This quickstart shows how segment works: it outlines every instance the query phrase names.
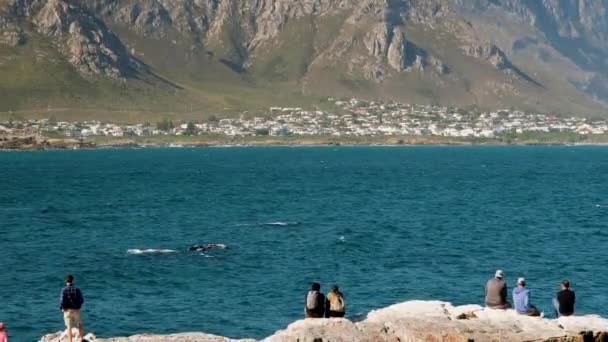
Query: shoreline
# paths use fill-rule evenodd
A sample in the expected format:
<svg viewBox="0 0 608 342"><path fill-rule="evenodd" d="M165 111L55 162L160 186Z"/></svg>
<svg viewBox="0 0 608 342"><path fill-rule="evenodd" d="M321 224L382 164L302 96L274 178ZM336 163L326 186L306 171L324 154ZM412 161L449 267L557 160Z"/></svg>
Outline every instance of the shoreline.
<svg viewBox="0 0 608 342"><path fill-rule="evenodd" d="M241 138L223 137L218 139L198 136L184 138L176 136L153 138L119 138L97 137L83 139L63 138L50 138L38 136L20 136L4 137L0 136L0 151L61 150L101 149L122 148L189 148L274 147L406 147L429 146L453 146L457 147L472 146L502 147L509 146L608 146L608 141L567 141L534 139L517 141L505 141L494 139L477 139L471 140L429 136L389 137L347 137L337 138L329 136L299 137L278 138L272 137L261 137Z"/></svg>
<svg viewBox="0 0 608 342"><path fill-rule="evenodd" d="M455 306L448 302L434 301L408 301L380 309L371 311L356 321L342 318L320 319L304 319L295 322L267 337L260 339L246 338L238 339L197 332L182 333L170 335L142 334L129 337L96 338L94 334L88 333L85 337L92 341L107 342L236 342L252 342L259 341L276 342L299 341L416 341L511 341L520 342L527 341L560 342L599 342L608 340L608 319L595 315L561 317L553 319L518 314L513 309L503 310L485 308L478 305L469 305ZM40 342L65 342L64 331L41 337Z"/></svg>

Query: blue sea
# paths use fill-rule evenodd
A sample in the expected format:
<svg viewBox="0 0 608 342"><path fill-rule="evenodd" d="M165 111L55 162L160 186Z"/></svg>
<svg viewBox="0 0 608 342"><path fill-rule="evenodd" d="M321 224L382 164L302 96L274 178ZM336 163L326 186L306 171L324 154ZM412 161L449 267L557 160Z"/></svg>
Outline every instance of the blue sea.
<svg viewBox="0 0 608 342"><path fill-rule="evenodd" d="M234 337L264 337L302 317L304 296L311 281L320 281L323 291L337 283L346 297L348 316L356 316L391 304L414 299L446 300L456 304L483 303L484 283L500 267L511 287L519 276L525 276L532 291L532 302L551 317L551 301L562 278L568 278L577 294L577 313L608 314L608 147L435 147L304 147L140 149L21 152L0 152L0 320L7 323L9 335L16 341L36 341L41 335L64 329L58 301L64 275L72 272L86 299L83 316L86 329L104 337L150 332L161 333L200 331ZM188 253L188 246L207 243L223 243L228 248Z"/></svg>

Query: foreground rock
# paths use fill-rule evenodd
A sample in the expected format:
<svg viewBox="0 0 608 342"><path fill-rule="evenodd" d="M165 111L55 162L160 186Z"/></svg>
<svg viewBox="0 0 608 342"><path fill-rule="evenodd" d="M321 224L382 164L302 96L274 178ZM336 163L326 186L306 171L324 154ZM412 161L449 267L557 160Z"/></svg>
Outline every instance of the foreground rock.
<svg viewBox="0 0 608 342"><path fill-rule="evenodd" d="M213 335L201 333L183 333L185 334L163 335L145 334L128 337L124 337L105 339L97 338L92 334L88 334L84 337L89 341L104 342L256 342L252 339L236 340ZM63 332L59 332L59 333L47 335L42 338L39 342L62 342L67 341L67 335ZM78 337L74 341L79 341L78 332L74 328L74 337Z"/></svg>
<svg viewBox="0 0 608 342"><path fill-rule="evenodd" d="M591 342L608 341L608 319L591 315L587 316L565 317L550 320L519 315L511 310L505 311L486 309L476 305L454 307L450 303L434 301L413 301L395 305L368 313L365 320L356 323L345 319L311 319L298 321L264 340L270 342L296 341L303 342L341 341L416 342L441 342L502 341ZM126 338L96 339L91 334L88 340L102 342L230 342L234 341L249 342L255 340L238 340L198 333L189 333L165 336L155 335L139 335ZM39 342L63 342L67 339L59 333L43 337Z"/></svg>

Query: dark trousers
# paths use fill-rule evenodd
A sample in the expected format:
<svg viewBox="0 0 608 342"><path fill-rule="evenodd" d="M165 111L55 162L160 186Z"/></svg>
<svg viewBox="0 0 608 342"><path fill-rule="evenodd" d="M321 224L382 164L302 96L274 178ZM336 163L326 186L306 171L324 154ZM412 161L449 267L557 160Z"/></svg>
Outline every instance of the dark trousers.
<svg viewBox="0 0 608 342"><path fill-rule="evenodd" d="M528 311L526 312L518 312L518 313L526 315L535 317L539 317L541 314L537 308L533 305L529 305Z"/></svg>
<svg viewBox="0 0 608 342"><path fill-rule="evenodd" d="M322 318L324 317L324 313L322 312L318 312L307 310L305 310L305 318Z"/></svg>
<svg viewBox="0 0 608 342"><path fill-rule="evenodd" d="M329 310L327 314L327 318L341 318L345 316L345 312L341 312Z"/></svg>

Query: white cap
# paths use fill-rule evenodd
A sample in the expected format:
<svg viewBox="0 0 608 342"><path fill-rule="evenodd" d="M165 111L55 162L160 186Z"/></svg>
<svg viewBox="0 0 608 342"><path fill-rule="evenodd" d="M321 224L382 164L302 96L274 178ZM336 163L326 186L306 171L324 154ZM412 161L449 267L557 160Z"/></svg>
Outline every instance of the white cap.
<svg viewBox="0 0 608 342"><path fill-rule="evenodd" d="M521 277L519 279L518 277L517 284L520 285L525 284L525 278Z"/></svg>
<svg viewBox="0 0 608 342"><path fill-rule="evenodd" d="M504 278L504 272L501 270L497 270L495 274L495 277L498 278Z"/></svg>

